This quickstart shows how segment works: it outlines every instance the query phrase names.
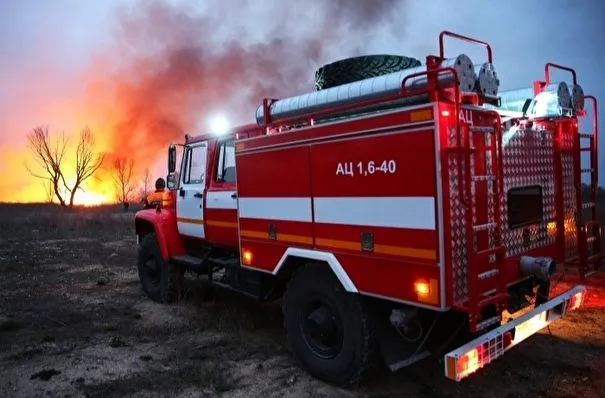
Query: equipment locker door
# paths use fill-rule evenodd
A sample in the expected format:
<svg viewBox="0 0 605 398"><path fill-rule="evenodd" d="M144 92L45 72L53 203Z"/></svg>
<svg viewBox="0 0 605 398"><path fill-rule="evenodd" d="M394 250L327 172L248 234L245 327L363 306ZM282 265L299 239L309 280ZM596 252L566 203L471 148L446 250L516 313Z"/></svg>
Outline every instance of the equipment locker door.
<svg viewBox="0 0 605 398"><path fill-rule="evenodd" d="M177 198L177 223L179 234L201 239L205 238L204 221L204 197L206 189L208 145L206 141L187 146L185 152L183 165L181 175L181 184Z"/></svg>

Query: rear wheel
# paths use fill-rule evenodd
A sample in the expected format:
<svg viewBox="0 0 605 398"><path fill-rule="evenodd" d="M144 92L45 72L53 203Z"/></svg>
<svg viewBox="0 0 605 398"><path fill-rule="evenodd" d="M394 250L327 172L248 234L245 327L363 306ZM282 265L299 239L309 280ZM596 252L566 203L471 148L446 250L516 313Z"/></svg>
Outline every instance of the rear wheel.
<svg viewBox="0 0 605 398"><path fill-rule="evenodd" d="M379 356L371 322L359 298L346 292L327 266L315 265L297 269L289 284L283 300L284 323L292 350L304 369L317 378L333 384L346 386L363 381L375 367Z"/></svg>
<svg viewBox="0 0 605 398"><path fill-rule="evenodd" d="M167 262L162 258L160 249L155 234L152 233L147 235L143 238L139 247L138 260L138 274L144 291L152 300L163 303L170 303L179 300L183 295L184 273L184 268L178 265Z"/></svg>

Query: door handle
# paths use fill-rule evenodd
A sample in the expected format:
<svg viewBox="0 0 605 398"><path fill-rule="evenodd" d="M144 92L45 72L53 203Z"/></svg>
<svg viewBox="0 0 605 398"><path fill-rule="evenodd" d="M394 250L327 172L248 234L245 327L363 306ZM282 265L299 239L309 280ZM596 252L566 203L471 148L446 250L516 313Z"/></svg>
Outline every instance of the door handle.
<svg viewBox="0 0 605 398"><path fill-rule="evenodd" d="M202 198L203 196L203 194L201 193L196 193L195 192L194 197L198 198Z"/></svg>
<svg viewBox="0 0 605 398"><path fill-rule="evenodd" d="M237 193L234 193L230 196L235 199L236 197L237 199Z"/></svg>
<svg viewBox="0 0 605 398"><path fill-rule="evenodd" d="M182 187L179 191L179 194L181 197L185 197L185 191Z"/></svg>

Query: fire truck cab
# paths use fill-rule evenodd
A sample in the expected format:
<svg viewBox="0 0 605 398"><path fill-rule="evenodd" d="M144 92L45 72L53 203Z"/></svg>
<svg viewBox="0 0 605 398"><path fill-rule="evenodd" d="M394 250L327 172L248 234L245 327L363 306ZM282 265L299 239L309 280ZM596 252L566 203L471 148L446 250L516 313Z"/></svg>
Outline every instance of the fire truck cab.
<svg viewBox="0 0 605 398"><path fill-rule="evenodd" d="M580 305L586 288L581 284L553 298L550 294L550 282L561 264L575 265L584 277L597 270L601 262L600 227L596 221L596 118L592 135L580 135L578 125L585 97L573 72L574 98L568 102L562 83L550 83L549 70L559 65L547 64L545 79L525 92L498 96L499 80L493 66L490 44L445 31L440 36L440 55L427 57L425 65L278 100L265 99L256 112L256 123L241 126L221 135L186 136L179 171L175 144L168 151L168 186L171 199L136 214L135 226L139 244L138 270L143 289L155 301L169 303L182 298L185 270L206 276L203 281L260 300L283 300L284 324L292 350L302 366L313 375L336 385L350 385L366 378L381 360L393 371L432 355L445 355L445 376L458 381L483 367L531 335ZM449 59L444 56L444 37L463 39L487 48L487 61L477 66L464 54ZM591 202L583 198L578 182L583 170L579 154L582 149L591 153ZM446 353L440 350L452 341L460 346ZM591 143L581 146L580 139L588 138Z"/></svg>

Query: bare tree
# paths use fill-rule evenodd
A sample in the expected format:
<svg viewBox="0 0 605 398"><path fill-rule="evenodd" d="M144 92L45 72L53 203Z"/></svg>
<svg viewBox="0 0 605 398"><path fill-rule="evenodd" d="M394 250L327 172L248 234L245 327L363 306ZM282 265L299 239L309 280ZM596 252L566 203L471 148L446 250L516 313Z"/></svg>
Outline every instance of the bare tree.
<svg viewBox="0 0 605 398"><path fill-rule="evenodd" d="M78 144L75 156L75 181L73 186L70 190L70 198L69 207L72 208L76 191L81 188L83 182L92 176L101 166L104 160L104 156L95 152L96 142L93 134L89 127L87 126L81 130Z"/></svg>
<svg viewBox="0 0 605 398"><path fill-rule="evenodd" d="M136 185L133 180L133 170L134 162L132 159L128 160L124 158L119 158L114 161L113 165L114 179L116 187L116 195L118 200L123 203L125 208L128 208L128 204L135 189Z"/></svg>
<svg viewBox="0 0 605 398"><path fill-rule="evenodd" d="M50 137L47 126L43 127L40 126L33 129L27 136L29 146L33 153L35 160L43 171L40 173L33 172L27 164L25 166L32 176L46 180L52 187L54 194L62 207L66 207L66 202L61 191L61 185L67 187L61 168L64 160L67 142L64 132L57 136L53 143Z"/></svg>
<svg viewBox="0 0 605 398"><path fill-rule="evenodd" d="M146 198L149 192L149 186L151 182L151 177L149 168L145 168L145 169L142 180L143 189L142 196L144 198Z"/></svg>
<svg viewBox="0 0 605 398"><path fill-rule="evenodd" d="M63 170L68 141L63 132L59 134L52 140L47 127L36 127L28 134L27 138L35 160L41 168L41 172L35 172L26 164L25 166L32 176L46 180L52 187L53 192L62 207L73 208L76 191L81 188L83 182L92 176L102 165L103 156L95 153L95 142L94 137L90 129L86 126L81 132L75 156L75 181L73 186L69 187L64 176ZM69 195L69 202L66 201Z"/></svg>

